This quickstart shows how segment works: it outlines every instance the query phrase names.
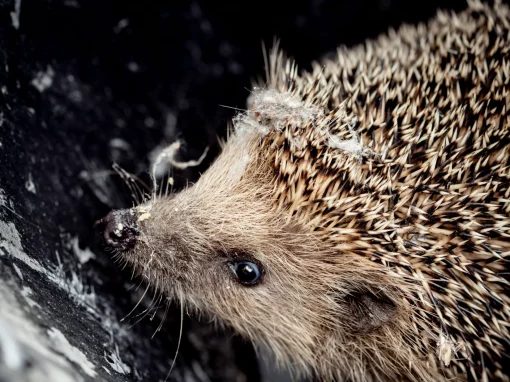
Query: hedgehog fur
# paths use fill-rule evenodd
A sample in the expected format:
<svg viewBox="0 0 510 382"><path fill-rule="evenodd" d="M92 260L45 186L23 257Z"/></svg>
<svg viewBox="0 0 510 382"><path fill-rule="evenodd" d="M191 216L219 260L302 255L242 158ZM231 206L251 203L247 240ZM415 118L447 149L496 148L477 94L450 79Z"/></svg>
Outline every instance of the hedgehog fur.
<svg viewBox="0 0 510 382"><path fill-rule="evenodd" d="M253 90L247 111L237 114L223 152L197 183L177 194L153 199L138 207L139 240L135 248L121 255L160 292L178 298L187 308L207 313L262 346L270 348L281 363L300 374L326 381L510 381L505 368L510 360L510 286L510 8L498 1L487 3L470 1L466 10L456 13L439 12L429 23L403 27L354 48L339 48L335 57L314 64L312 72L299 73L295 64L275 48L268 58L266 80ZM226 262L247 257L263 267L264 276L259 285L248 287L238 284Z"/></svg>

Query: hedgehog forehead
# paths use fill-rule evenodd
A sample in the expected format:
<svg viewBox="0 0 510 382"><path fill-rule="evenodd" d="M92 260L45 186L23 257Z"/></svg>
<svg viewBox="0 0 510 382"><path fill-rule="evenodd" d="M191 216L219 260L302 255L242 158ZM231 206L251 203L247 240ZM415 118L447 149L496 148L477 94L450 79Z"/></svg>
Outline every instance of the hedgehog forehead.
<svg viewBox="0 0 510 382"><path fill-rule="evenodd" d="M266 109L286 110L287 112L298 111L303 107L303 103L296 95L289 92L279 92L274 89L263 90L255 89L254 91L248 100L248 104L255 110L262 111Z"/></svg>
<svg viewBox="0 0 510 382"><path fill-rule="evenodd" d="M272 132L280 132L289 127L295 128L307 125L318 117L324 114L323 110L315 105L306 103L295 94L290 92L279 92L273 89L265 90L255 89L247 102L250 109L235 116L233 122L237 134L243 134L248 131L257 133L264 136Z"/></svg>
<svg viewBox="0 0 510 382"><path fill-rule="evenodd" d="M308 99L304 100L296 91L278 91L274 89L256 89L252 94L248 103L250 108L246 111L235 116L233 120L236 135L240 140L249 135L267 138L265 142L270 142L273 149L280 150L284 149L283 141L287 141L290 146L290 150L299 157L302 150L309 145L319 148L329 148L335 150L339 153L354 156L359 160L368 154L354 128L358 123L357 117L346 110L345 105L341 103L331 110L322 108L312 103Z"/></svg>

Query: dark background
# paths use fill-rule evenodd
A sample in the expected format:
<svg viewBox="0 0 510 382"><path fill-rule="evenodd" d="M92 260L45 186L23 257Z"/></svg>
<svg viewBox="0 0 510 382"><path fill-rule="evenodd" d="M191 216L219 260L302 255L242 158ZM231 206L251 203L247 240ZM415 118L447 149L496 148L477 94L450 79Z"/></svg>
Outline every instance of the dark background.
<svg viewBox="0 0 510 382"><path fill-rule="evenodd" d="M281 46L304 68L341 44L354 45L404 22L415 23L432 17L439 6L445 9L462 9L465 1L352 0L336 1L317 0L284 2L262 0L254 2L187 1L21 0L18 18L14 1L0 0L0 223L0 282L0 308L18 313L20 329L26 321L39 330L41 344L50 346L45 334L51 327L59 329L73 346L81 350L96 367L97 380L122 381L163 379L175 352L179 328L179 310L173 306L161 331L151 341L150 337L160 322L146 318L129 330L134 320L105 329L105 316L117 323L135 304L145 287L133 292L130 271L121 271L101 245L92 224L112 209L132 206L130 191L112 170L113 163L149 182L148 171L152 151L181 138L186 144L180 155L181 160L197 159L208 145L210 150L201 166L174 172L176 190L199 176L219 152L217 137L225 135L226 126L235 111L219 105L243 108L253 78L263 74L262 40L270 47L275 36L281 39ZM223 381L259 380L257 363L251 346L228 333L217 332L210 325L186 318L180 353L170 379L192 381L212 380ZM0 332L0 380L36 380L37 371L44 370L47 359L34 350L30 340L20 341L26 359L23 367L15 370L6 361L7 346ZM61 262L60 286L13 252L12 236L5 227L11 223L17 228L25 254L50 270L58 266L56 251ZM78 298L70 286L73 275L78 275L83 285L93 289L96 303L92 308ZM131 366L131 371L123 375L110 368L104 355L117 345L123 362ZM75 253L90 247L96 257L81 265ZM80 367L71 363L71 375L90 380ZM0 313L0 320L19 336L14 324ZM26 287L36 305L28 305ZM78 250L72 246L73 238L79 242Z"/></svg>

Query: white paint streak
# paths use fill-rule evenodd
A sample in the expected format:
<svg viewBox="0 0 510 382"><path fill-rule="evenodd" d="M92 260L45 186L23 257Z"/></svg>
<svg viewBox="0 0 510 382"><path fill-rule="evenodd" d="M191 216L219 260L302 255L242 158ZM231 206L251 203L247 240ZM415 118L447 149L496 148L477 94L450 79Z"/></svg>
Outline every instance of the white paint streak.
<svg viewBox="0 0 510 382"><path fill-rule="evenodd" d="M18 380L23 380L28 377L31 380L42 380L54 382L78 382L83 380L81 377L75 374L69 362L63 357L50 350L48 340L44 334L34 325L32 321L26 318L11 288L7 286L0 279L0 296L2 296L2 309L0 309L0 348L2 348L0 354L6 364L11 366L11 371L17 372ZM30 359L35 360L31 368L27 370L22 367L26 358L26 354L30 354Z"/></svg>
<svg viewBox="0 0 510 382"><path fill-rule="evenodd" d="M0 255L6 255L11 256L21 261L36 271L42 273L47 274L46 269L40 265L38 261L29 257L24 251L21 242L20 236L16 228L13 223L6 223L0 220Z"/></svg>
<svg viewBox="0 0 510 382"><path fill-rule="evenodd" d="M94 377L98 374L95 370L95 365L87 359L86 355L78 349L69 343L66 337L58 329L52 328L47 332L52 345L56 351L64 355L68 360L73 362L80 366L83 371L88 375Z"/></svg>
<svg viewBox="0 0 510 382"><path fill-rule="evenodd" d="M120 357L119 350L117 345L115 345L115 350L108 355L105 353L104 355L105 359L111 368L118 373L123 374L128 374L131 372L131 368L127 365L123 363Z"/></svg>
<svg viewBox="0 0 510 382"><path fill-rule="evenodd" d="M66 277L57 252L57 258L59 266L51 270L46 269L36 260L28 256L24 251L21 242L20 236L13 223L6 223L0 220L0 255L4 255L11 256L27 265L34 270L45 275L51 281L59 287L67 292L72 299L78 304L86 308L90 313L97 314L96 309L97 311L96 295L93 288L86 286L81 278L72 270L70 280Z"/></svg>
<svg viewBox="0 0 510 382"><path fill-rule="evenodd" d="M0 188L0 206L8 206L8 201L6 196L5 195L4 191Z"/></svg>
<svg viewBox="0 0 510 382"><path fill-rule="evenodd" d="M21 280L23 281L23 275L21 271L17 265L16 264L12 264L15 271Z"/></svg>
<svg viewBox="0 0 510 382"><path fill-rule="evenodd" d="M97 258L96 257L96 256L87 246L84 250L80 249L79 245L79 241L78 237L75 237L71 239L71 243L73 251L79 260L81 264L83 264L87 262L91 259Z"/></svg>
<svg viewBox="0 0 510 382"><path fill-rule="evenodd" d="M71 281L67 283L67 290L73 299L78 303L86 307L90 311L96 313L97 311L97 297L94 290L93 286L88 286L84 284L82 279L74 272L71 272Z"/></svg>
<svg viewBox="0 0 510 382"><path fill-rule="evenodd" d="M55 270L54 272L46 272L46 276L59 287L67 292L69 296L74 302L83 307L96 318L99 316L97 309L97 298L93 287L89 287L84 284L82 279L73 271L71 271L71 277L70 281L66 276L57 251L56 255L59 266Z"/></svg>
<svg viewBox="0 0 510 382"><path fill-rule="evenodd" d="M93 288L86 285L81 278L75 271L71 270L69 279L60 260L58 252L56 254L58 266L44 267L36 260L27 255L23 248L20 235L13 223L0 220L0 256L9 256L24 263L34 270L44 275L47 279L66 292L73 301L87 310L101 325L109 333L113 343L113 336L127 338L129 335L125 327L120 325L119 321L114 312L105 305L103 310L98 307L97 297ZM34 372L43 375L53 382L76 382L82 380L71 374L69 364L49 350L39 330L29 321L23 317L23 311L14 308L19 304L13 296L10 307L8 297L13 292L9 290L3 291L2 279L0 281L0 295L2 299L2 309L0 309L0 319L7 317L7 323L11 328L6 331L0 328L0 348L3 349L7 346L14 349L12 338L1 334L13 332L12 326L16 327L14 338L16 338L29 348L40 353L44 357L50 360ZM73 249L80 262L86 262L95 255L88 248L80 250L77 237L69 241L69 249ZM82 359L80 354L68 347L64 354L94 375L93 366ZM41 308L30 297L33 292L29 287L22 287L21 294L29 306ZM112 357L114 367L129 374L129 367L120 360L117 349L117 356ZM9 350L10 360L5 361L5 353L0 350L0 362L3 355L5 364L16 365L16 352ZM52 330L53 344L68 345L57 331ZM4 206L14 212L2 189L0 189L0 207ZM14 270L22 280L23 274L17 265L13 263Z"/></svg>

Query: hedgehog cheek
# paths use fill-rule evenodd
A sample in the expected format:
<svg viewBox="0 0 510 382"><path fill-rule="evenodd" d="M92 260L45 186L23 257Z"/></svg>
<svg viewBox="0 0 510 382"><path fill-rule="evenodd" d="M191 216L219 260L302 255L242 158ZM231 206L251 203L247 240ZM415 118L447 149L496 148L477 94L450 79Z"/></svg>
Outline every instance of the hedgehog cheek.
<svg viewBox="0 0 510 382"><path fill-rule="evenodd" d="M349 318L349 326L354 333L369 333L377 330L393 320L397 314L397 306L381 292L376 293L368 292L363 292L350 295L347 299Z"/></svg>

